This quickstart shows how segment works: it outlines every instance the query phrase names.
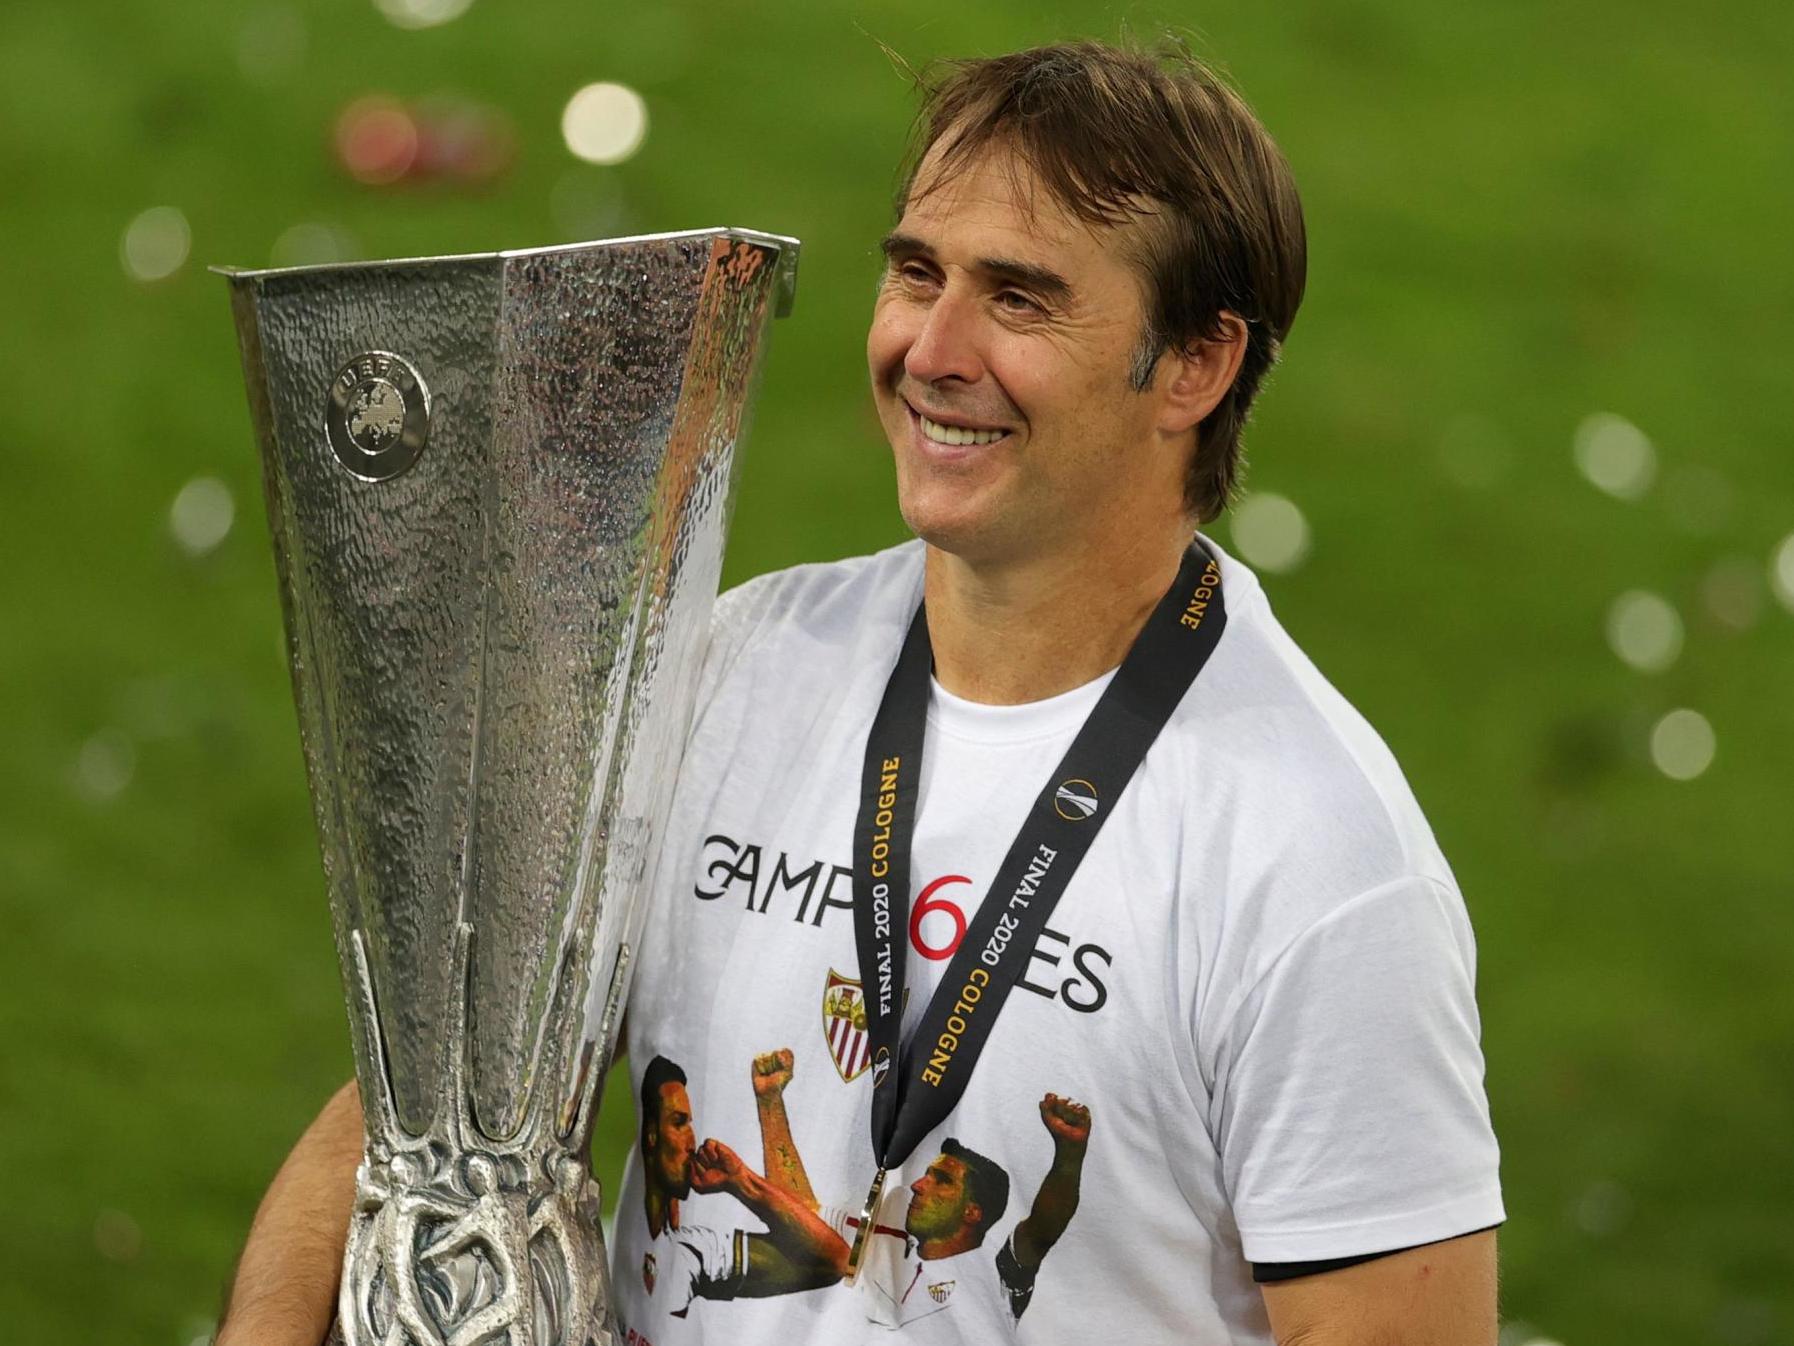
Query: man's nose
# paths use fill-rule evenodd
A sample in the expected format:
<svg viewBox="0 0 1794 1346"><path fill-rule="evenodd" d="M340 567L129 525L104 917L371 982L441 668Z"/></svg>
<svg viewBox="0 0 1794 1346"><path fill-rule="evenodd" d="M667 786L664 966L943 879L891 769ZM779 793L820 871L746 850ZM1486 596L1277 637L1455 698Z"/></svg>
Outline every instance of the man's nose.
<svg viewBox="0 0 1794 1346"><path fill-rule="evenodd" d="M972 384L982 376L983 366L978 350L975 301L973 297L949 288L934 300L905 355L905 370L910 379L929 384L952 377Z"/></svg>

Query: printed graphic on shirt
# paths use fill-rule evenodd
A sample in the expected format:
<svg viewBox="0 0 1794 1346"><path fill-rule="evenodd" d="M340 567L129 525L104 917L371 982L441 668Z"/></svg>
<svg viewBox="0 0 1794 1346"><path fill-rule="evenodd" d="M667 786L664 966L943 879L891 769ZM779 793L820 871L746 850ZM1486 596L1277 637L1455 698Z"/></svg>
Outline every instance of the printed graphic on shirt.
<svg viewBox="0 0 1794 1346"><path fill-rule="evenodd" d="M983 1292L1004 1299L1014 1321L1027 1309L1043 1259L1064 1233L1078 1207L1083 1164L1092 1125L1089 1107L1049 1092L1039 1103L1039 1118L1053 1146L1053 1161L1025 1217L994 1252L986 1245L1010 1206L1011 1178L1002 1163L951 1137L907 1191L890 1193L878 1215L868 1259L859 1279L869 1321L892 1328L950 1307L957 1297ZM786 1049L756 1057L751 1068L767 1180L782 1185L811 1211L822 1211L825 1222L848 1244L861 1218L840 1206L820 1207L793 1136L783 1094L794 1075L794 1053Z"/></svg>
<svg viewBox="0 0 1794 1346"><path fill-rule="evenodd" d="M696 1300L789 1294L838 1281L847 1246L796 1194L753 1171L726 1143L713 1139L697 1143L686 1074L677 1063L656 1055L644 1071L641 1088L640 1149L647 1244L641 1275L651 1316L686 1317ZM681 1220L680 1204L693 1193L729 1193L765 1230L739 1228L726 1233ZM755 1061L754 1090L782 1088L779 1070L789 1079L789 1051ZM629 1340L651 1343L657 1330L653 1322L625 1325Z"/></svg>
<svg viewBox="0 0 1794 1346"><path fill-rule="evenodd" d="M846 977L830 968L824 990L822 1009L824 1036L830 1055L843 1082L851 1083L869 1067L871 1051L867 1029L867 1017L860 980Z"/></svg>
<svg viewBox="0 0 1794 1346"><path fill-rule="evenodd" d="M706 837L691 895L700 903L714 905L729 899L725 908L784 920L808 932L820 930L828 913L842 911L830 922L851 920L851 871L847 866L794 856L783 850L717 833ZM1042 930L1016 988L1058 1003L1079 1014L1095 1014L1107 1004L1116 956L1108 946L1095 940L1075 942L1070 934L1049 925ZM947 960L956 952L970 924L964 901L967 888L981 882L961 873L945 873L921 885L910 911L910 949L934 963Z"/></svg>
<svg viewBox="0 0 1794 1346"><path fill-rule="evenodd" d="M1091 1127L1090 1109L1079 1102L1049 1093L1040 1101L1040 1118L1053 1143L1054 1159L1025 1216L993 1250L992 1236L1011 1204L1011 1178L1002 1163L951 1137L907 1191L890 1193L878 1215L860 1284L869 1321L892 1330L948 1309L968 1296L997 1298L1006 1304L1012 1323L1020 1319L1030 1303L1042 1263L1068 1226L1078 1206L1083 1163ZM847 1237L857 1232L859 1217L837 1208L829 1212L830 1222Z"/></svg>
<svg viewBox="0 0 1794 1346"><path fill-rule="evenodd" d="M641 1275L651 1313L684 1318L696 1301L789 1294L835 1284L845 1273L848 1244L859 1227L859 1214L819 1202L795 1141L784 1095L797 1068L794 1051L785 1047L753 1057L748 1073L756 1107L763 1173L756 1173L722 1140L697 1142L686 1078L679 1065L657 1055L643 1072L640 1140L648 1243ZM1040 1267L1075 1215L1091 1125L1090 1108L1050 1092L1039 1101L1039 1119L1053 1150L1052 1162L1023 1217L1005 1240L994 1235L1011 1208L1011 1176L1001 1161L950 1137L913 1184L887 1194L858 1283L868 1322L894 1329L973 1297L1001 1301L1018 1321L1030 1302ZM721 1232L680 1221L679 1203L694 1192L728 1192L767 1229ZM628 1324L631 1341L652 1343L653 1323Z"/></svg>

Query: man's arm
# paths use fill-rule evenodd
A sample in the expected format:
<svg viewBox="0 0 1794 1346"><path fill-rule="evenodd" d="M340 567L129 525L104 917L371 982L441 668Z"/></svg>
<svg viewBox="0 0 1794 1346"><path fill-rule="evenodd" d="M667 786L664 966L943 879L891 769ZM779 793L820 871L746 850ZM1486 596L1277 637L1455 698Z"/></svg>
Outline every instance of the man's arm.
<svg viewBox="0 0 1794 1346"><path fill-rule="evenodd" d="M812 1211L820 1208L793 1138L783 1094L793 1075L793 1052L787 1048L756 1057L752 1064L752 1080L762 1139L764 1172L766 1177L794 1194Z"/></svg>
<svg viewBox="0 0 1794 1346"><path fill-rule="evenodd" d="M694 1192L728 1191L769 1227L766 1235L750 1234L747 1238L748 1260L741 1280L730 1293L748 1297L788 1293L833 1284L845 1275L848 1251L845 1241L793 1193L751 1171L729 1147L717 1140L707 1140L693 1157L691 1175Z"/></svg>
<svg viewBox="0 0 1794 1346"><path fill-rule="evenodd" d="M1278 1346L1493 1346L1497 1333L1495 1232L1488 1230L1400 1252L1336 1271L1260 1286Z"/></svg>
<svg viewBox="0 0 1794 1346"><path fill-rule="evenodd" d="M238 1265L215 1346L315 1346L322 1341L332 1316L355 1191L355 1173L363 1153L363 1127L358 1088L352 1081L334 1095L297 1143L273 1181L258 1210Z"/></svg>
<svg viewBox="0 0 1794 1346"><path fill-rule="evenodd" d="M1080 1199L1081 1173L1089 1139L1091 1119L1089 1108L1077 1102L1048 1093L1040 1103L1041 1119L1053 1138L1055 1149L1053 1162L1035 1198L1029 1214L1017 1226L1012 1237L1014 1255L1020 1269L1031 1276L1063 1234L1077 1208Z"/></svg>

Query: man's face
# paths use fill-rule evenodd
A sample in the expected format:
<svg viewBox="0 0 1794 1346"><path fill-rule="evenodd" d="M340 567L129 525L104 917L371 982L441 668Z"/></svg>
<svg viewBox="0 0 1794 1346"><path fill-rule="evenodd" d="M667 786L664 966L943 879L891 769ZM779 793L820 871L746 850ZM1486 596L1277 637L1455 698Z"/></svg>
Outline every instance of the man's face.
<svg viewBox="0 0 1794 1346"><path fill-rule="evenodd" d="M969 1219L977 1217L978 1207L969 1200L965 1185L965 1165L962 1160L943 1154L936 1157L922 1176L909 1186L912 1194L905 1221L905 1231L919 1240L949 1237L959 1232Z"/></svg>
<svg viewBox="0 0 1794 1346"><path fill-rule="evenodd" d="M690 1163L696 1148L691 1105L686 1087L674 1081L660 1086L658 1116L644 1140L649 1171L655 1186L668 1197L683 1199L690 1193Z"/></svg>
<svg viewBox="0 0 1794 1346"><path fill-rule="evenodd" d="M1090 226L1065 211L1008 149L994 145L945 174L934 151L920 165L904 216L886 243L888 261L868 336L868 362L877 409L895 454L900 507L912 530L939 548L974 561L1022 560L1046 546L1077 549L1122 544L1151 523L1179 516L1190 441L1160 433L1154 396L1133 390L1129 375L1146 323L1141 281L1128 249L1145 225Z"/></svg>

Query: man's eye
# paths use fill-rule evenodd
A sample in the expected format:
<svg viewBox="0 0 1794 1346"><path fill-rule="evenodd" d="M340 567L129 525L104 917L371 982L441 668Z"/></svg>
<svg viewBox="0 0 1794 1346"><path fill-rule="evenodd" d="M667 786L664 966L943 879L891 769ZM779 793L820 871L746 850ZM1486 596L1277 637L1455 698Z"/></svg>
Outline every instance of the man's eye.
<svg viewBox="0 0 1794 1346"><path fill-rule="evenodd" d="M998 293L996 298L999 306L1012 314L1035 314L1041 311L1040 306L1030 297L1018 291L1006 290Z"/></svg>

